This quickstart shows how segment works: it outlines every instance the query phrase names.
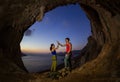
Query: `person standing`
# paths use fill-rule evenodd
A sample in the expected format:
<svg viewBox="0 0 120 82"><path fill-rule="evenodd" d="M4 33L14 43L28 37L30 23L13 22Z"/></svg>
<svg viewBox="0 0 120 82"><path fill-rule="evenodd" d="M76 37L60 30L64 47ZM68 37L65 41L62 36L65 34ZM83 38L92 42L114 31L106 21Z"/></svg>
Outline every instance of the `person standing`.
<svg viewBox="0 0 120 82"><path fill-rule="evenodd" d="M51 44L50 49L52 55L52 59L51 72L56 72L57 64L57 56L56 51L59 47L59 44L56 48L54 44Z"/></svg>
<svg viewBox="0 0 120 82"><path fill-rule="evenodd" d="M69 38L65 38L65 42L67 43L63 44L62 44L58 41L57 40L58 45L63 46L61 47L66 47L66 52L64 60L65 68L67 70L71 70L72 68L71 60L72 52L72 45Z"/></svg>

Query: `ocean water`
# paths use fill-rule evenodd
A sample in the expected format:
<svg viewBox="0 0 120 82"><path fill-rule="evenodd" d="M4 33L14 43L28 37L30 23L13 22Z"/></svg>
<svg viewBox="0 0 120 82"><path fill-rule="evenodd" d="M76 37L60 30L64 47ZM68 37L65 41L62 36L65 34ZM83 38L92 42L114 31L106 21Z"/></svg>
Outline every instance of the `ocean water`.
<svg viewBox="0 0 120 82"><path fill-rule="evenodd" d="M50 55L31 55L23 56L22 59L25 66L27 70L31 73L36 72L40 72L50 69L50 68L52 61L51 59L52 55L48 54ZM57 63L58 65L62 63L63 63L64 56L57 56Z"/></svg>

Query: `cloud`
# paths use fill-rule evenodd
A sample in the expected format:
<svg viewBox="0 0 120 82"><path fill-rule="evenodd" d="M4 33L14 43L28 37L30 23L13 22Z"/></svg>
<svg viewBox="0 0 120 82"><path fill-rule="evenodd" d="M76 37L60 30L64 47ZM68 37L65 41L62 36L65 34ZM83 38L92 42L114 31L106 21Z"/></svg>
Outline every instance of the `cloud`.
<svg viewBox="0 0 120 82"><path fill-rule="evenodd" d="M31 36L33 32L34 30L35 32L35 29L31 29L33 30L29 29L23 34L26 36Z"/></svg>

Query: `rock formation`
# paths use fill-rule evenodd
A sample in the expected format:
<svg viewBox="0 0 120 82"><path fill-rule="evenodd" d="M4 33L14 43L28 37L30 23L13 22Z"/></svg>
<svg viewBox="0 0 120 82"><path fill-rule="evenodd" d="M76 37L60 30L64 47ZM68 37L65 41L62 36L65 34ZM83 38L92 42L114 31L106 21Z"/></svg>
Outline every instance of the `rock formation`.
<svg viewBox="0 0 120 82"><path fill-rule="evenodd" d="M0 38L1 36L0 43L0 75L7 73L16 73L21 72L25 74L26 70L21 60L21 56L20 43L23 37L24 32L36 21L42 21L42 17L43 18L45 13L59 6L78 3L83 9L91 22L91 30L92 34L93 35L88 38L88 43L82 52L82 58L86 61L83 61L83 66L80 67L79 71L80 75L87 75L91 76L93 75L95 76L120 77L120 26L120 5L120 1L118 0L1 0L0 3Z"/></svg>

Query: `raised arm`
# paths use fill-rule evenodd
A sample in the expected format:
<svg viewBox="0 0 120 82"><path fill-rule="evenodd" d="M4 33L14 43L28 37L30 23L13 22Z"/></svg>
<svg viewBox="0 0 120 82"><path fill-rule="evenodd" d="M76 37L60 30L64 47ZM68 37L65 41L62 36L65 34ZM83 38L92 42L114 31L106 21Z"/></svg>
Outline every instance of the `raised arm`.
<svg viewBox="0 0 120 82"><path fill-rule="evenodd" d="M65 47L66 45L67 44L62 44L58 41L57 40L58 45L62 46L60 47Z"/></svg>
<svg viewBox="0 0 120 82"><path fill-rule="evenodd" d="M58 46L54 49L58 49L59 47L59 45L56 45Z"/></svg>

